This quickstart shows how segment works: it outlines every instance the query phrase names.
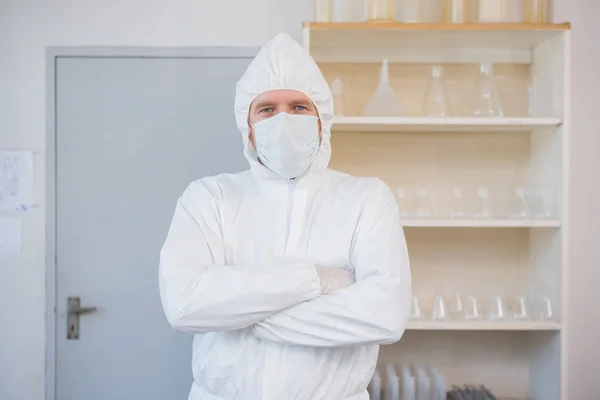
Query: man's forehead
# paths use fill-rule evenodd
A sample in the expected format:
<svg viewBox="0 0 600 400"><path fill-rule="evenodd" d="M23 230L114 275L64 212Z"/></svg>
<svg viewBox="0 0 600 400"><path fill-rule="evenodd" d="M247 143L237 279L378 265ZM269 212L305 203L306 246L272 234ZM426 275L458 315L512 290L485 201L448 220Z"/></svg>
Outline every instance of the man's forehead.
<svg viewBox="0 0 600 400"><path fill-rule="evenodd" d="M257 105L266 103L285 102L299 102L312 103L311 99L305 94L299 91L293 90L274 90L265 92L260 95L254 100L253 105Z"/></svg>

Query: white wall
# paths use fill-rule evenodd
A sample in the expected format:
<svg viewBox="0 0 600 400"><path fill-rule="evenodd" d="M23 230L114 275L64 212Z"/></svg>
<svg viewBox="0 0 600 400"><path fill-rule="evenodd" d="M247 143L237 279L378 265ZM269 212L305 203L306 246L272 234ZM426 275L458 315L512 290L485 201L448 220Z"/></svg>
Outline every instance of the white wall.
<svg viewBox="0 0 600 400"><path fill-rule="evenodd" d="M44 281L44 211L45 93L45 46L121 45L150 46L260 46L278 32L287 32L300 39L301 23L311 18L312 0L124 0L114 1L86 0L0 0L0 149L32 149L36 151L36 195L40 208L24 215L24 256L19 260L0 260L0 400L42 400L44 390ZM596 398L600 388L600 347L594 336L600 332L600 315L592 305L600 303L600 293L594 285L600 281L600 246L596 243L600 235L600 200L597 189L591 185L594 177L589 171L600 170L600 158L595 154L600 147L600 135L594 130L600 123L600 114L593 105L600 104L600 85L597 74L600 69L600 49L596 39L600 34L600 25L595 24L600 12L600 3L596 0L556 0L555 13L556 21L569 20L573 23L573 85L572 194L572 236L570 310L570 400Z"/></svg>

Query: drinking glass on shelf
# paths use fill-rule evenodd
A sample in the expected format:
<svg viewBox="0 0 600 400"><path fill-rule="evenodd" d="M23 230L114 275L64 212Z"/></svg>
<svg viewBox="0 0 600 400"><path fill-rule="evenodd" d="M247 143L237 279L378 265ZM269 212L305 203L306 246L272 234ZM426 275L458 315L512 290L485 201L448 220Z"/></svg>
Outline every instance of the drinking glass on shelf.
<svg viewBox="0 0 600 400"><path fill-rule="evenodd" d="M419 187L421 188L417 188L416 195L417 199L416 216L418 218L428 218L432 216L432 210L427 188L423 187Z"/></svg>
<svg viewBox="0 0 600 400"><path fill-rule="evenodd" d="M477 117L503 117L503 109L495 86L492 63L482 63L480 66L480 74L476 82L473 95L473 115Z"/></svg>
<svg viewBox="0 0 600 400"><path fill-rule="evenodd" d="M450 212L450 218L464 218L465 216L464 208L463 193L463 189L460 187L454 187L453 190L452 204Z"/></svg>
<svg viewBox="0 0 600 400"><path fill-rule="evenodd" d="M447 117L451 116L451 111L443 79L444 66L436 66L432 68L431 75L421 113L425 117Z"/></svg>
<svg viewBox="0 0 600 400"><path fill-rule="evenodd" d="M490 204L490 193L489 188L485 187L480 187L477 189L478 207L477 211L475 214L475 218L491 218L492 216Z"/></svg>

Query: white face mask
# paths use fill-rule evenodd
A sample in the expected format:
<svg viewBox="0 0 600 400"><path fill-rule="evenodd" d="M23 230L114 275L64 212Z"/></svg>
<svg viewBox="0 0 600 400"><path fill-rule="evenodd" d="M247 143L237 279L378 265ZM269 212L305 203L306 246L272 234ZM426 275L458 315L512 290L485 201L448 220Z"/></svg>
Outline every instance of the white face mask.
<svg viewBox="0 0 600 400"><path fill-rule="evenodd" d="M307 171L319 151L319 138L318 117L307 115L294 115L282 112L273 117L253 124L257 155L264 166L279 176L289 179L298 177Z"/></svg>

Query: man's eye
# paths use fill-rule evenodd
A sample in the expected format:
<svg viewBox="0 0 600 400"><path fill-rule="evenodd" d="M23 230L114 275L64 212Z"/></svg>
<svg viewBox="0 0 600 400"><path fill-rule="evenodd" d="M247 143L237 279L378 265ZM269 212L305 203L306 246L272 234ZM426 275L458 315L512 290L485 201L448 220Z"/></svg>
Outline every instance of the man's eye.
<svg viewBox="0 0 600 400"><path fill-rule="evenodd" d="M260 108L259 113L270 113L274 111L274 108L272 107L266 107L261 109Z"/></svg>
<svg viewBox="0 0 600 400"><path fill-rule="evenodd" d="M296 105L298 106L295 106L296 111L304 111L308 110L308 108L304 106L300 105Z"/></svg>

